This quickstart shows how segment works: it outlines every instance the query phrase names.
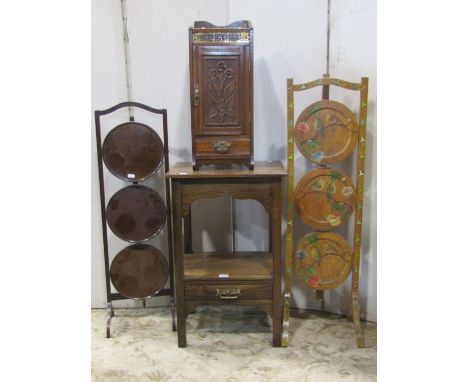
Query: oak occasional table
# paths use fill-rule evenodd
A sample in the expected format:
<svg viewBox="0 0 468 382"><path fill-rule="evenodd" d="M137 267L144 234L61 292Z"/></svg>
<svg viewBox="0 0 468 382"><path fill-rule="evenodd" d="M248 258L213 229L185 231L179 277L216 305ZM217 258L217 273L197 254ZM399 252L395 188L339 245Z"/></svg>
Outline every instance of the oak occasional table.
<svg viewBox="0 0 468 382"><path fill-rule="evenodd" d="M281 311L282 307L281 286L281 180L288 174L280 162L255 162L255 170L243 169L202 169L194 172L190 163L177 163L165 176L171 180L175 270L175 280L178 332L178 347L186 347L186 317L200 305L257 305L273 317L273 346L281 347ZM226 193L236 199L251 199L259 201L264 207L269 216L269 250L265 252L205 253L191 253L190 206L196 200L203 198L216 198Z"/></svg>

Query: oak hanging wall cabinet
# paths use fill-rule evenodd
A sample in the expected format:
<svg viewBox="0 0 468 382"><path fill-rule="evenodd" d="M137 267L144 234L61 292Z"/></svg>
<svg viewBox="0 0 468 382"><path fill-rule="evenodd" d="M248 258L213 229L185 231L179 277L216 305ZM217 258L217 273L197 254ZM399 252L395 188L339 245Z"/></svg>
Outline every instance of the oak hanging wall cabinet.
<svg viewBox="0 0 468 382"><path fill-rule="evenodd" d="M196 21L189 31L190 90L191 94L192 163L194 170L198 170L201 165L210 164L230 164L234 163L246 165L253 170L253 29L250 21L238 21L221 28L205 21Z"/></svg>
<svg viewBox="0 0 468 382"><path fill-rule="evenodd" d="M352 318L357 346L364 347L363 334L360 325L359 280L362 223L367 112L368 88L368 78L362 77L360 83L353 83L324 75L323 78L301 84L294 84L292 79L287 79L288 137L288 192L287 237L284 301L283 312L283 346L288 346L289 310L291 295L291 280L293 268L297 279L316 291L316 297L323 302L323 291L338 287L352 274L351 298L352 302ZM342 104L328 99L330 86L335 86L360 93L359 115L357 119L349 108ZM294 92L304 91L318 86L322 86L322 99L307 106L294 123ZM294 187L295 171L294 165L295 146L304 157L318 166L305 174ZM348 175L332 166L351 156L356 149L356 179L354 184ZM343 236L329 231L347 222L354 211L354 231L352 248ZM294 243L293 211L295 210L304 223L315 229Z"/></svg>
<svg viewBox="0 0 468 382"><path fill-rule="evenodd" d="M175 320L174 285L172 270L172 232L169 182L165 180L165 201L155 189L138 183L155 175L164 161L165 173L169 170L167 115L166 109L155 109L137 102L123 102L105 110L95 112L95 119L100 189L101 212L107 297L107 322L106 335L108 339L111 335L111 320L114 315L112 301L127 299L141 300L146 308L146 300L154 296L171 296L172 328L176 330ZM121 108L139 108L163 117L163 128L164 142L150 126L136 122L132 115L129 121L116 126L106 135L103 142L101 138L101 116L113 113ZM130 184L122 188L109 198L106 206L103 163L112 175ZM110 263L107 232L108 228L120 239L132 244L118 252ZM159 234L165 225L167 227L168 245L167 261L161 250L147 242ZM164 288L169 277L169 288ZM112 292L111 283L118 292Z"/></svg>

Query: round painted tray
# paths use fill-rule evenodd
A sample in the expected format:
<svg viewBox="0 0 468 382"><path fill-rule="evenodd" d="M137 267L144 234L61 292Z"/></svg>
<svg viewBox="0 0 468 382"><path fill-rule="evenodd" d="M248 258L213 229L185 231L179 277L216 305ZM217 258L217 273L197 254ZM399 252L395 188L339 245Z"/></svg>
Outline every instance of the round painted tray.
<svg viewBox="0 0 468 382"><path fill-rule="evenodd" d="M135 244L125 248L116 255L112 262L110 269L110 276L112 283L118 292L127 298L139 299L151 297L160 291L164 286L168 278L169 272L168 262L159 249L151 245L145 244Z"/></svg>
<svg viewBox="0 0 468 382"><path fill-rule="evenodd" d="M162 162L164 155L164 146L158 134L148 126L140 123L133 122L129 122L120 125L111 130L104 140L102 151L103 155L103 161L111 173L117 177L126 181L141 181L155 174L158 170Z"/></svg>
<svg viewBox="0 0 468 382"><path fill-rule="evenodd" d="M306 224L322 229L328 230L340 225L351 215L354 209L355 201L355 190L352 182L350 178L340 171L330 168L316 168L303 176L296 186L294 193L294 204L299 215Z"/></svg>
<svg viewBox="0 0 468 382"><path fill-rule="evenodd" d="M352 265L352 251L347 242L342 236L332 232L322 233L312 232L301 238L297 245L294 260L294 267L297 277L310 287L316 289L322 290L335 288L344 282L349 275Z"/></svg>
<svg viewBox="0 0 468 382"><path fill-rule="evenodd" d="M108 203L106 210L106 219L110 228L115 235L124 240L131 242L135 242L148 240L157 235L163 227L166 219L166 207L164 202L160 195L152 189L142 185L131 185L120 190L112 196Z"/></svg>
<svg viewBox="0 0 468 382"><path fill-rule="evenodd" d="M355 116L345 105L334 101L322 100L308 106L300 115L296 123L294 133L296 146L299 150L307 159L320 164L332 164L340 162L347 158L353 152L358 140L358 125Z"/></svg>

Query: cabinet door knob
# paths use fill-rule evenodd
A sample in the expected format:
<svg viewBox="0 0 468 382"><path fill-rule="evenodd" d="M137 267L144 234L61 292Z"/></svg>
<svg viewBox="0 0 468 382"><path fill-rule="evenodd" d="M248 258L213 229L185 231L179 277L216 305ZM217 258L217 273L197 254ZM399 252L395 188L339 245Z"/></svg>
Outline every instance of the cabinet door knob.
<svg viewBox="0 0 468 382"><path fill-rule="evenodd" d="M199 105L200 99L200 92L198 83L195 83L194 86L194 105L197 106Z"/></svg>
<svg viewBox="0 0 468 382"><path fill-rule="evenodd" d="M217 288L216 291L216 295L221 299L237 299L240 295L240 288L225 289L221 289Z"/></svg>
<svg viewBox="0 0 468 382"><path fill-rule="evenodd" d="M219 141L214 144L214 149L219 153L225 153L229 151L232 145L232 143L225 141Z"/></svg>

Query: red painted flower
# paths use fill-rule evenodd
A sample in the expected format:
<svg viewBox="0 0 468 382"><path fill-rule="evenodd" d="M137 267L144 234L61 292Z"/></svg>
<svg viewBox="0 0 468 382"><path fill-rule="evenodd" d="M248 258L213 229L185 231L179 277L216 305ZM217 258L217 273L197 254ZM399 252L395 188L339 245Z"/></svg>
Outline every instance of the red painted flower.
<svg viewBox="0 0 468 382"><path fill-rule="evenodd" d="M320 280L320 278L319 277L314 275L315 276L310 276L308 280L308 284L312 287L317 287Z"/></svg>
<svg viewBox="0 0 468 382"><path fill-rule="evenodd" d="M297 128L299 132L303 134L307 133L310 129L309 125L307 123L303 122L302 122L298 124Z"/></svg>

